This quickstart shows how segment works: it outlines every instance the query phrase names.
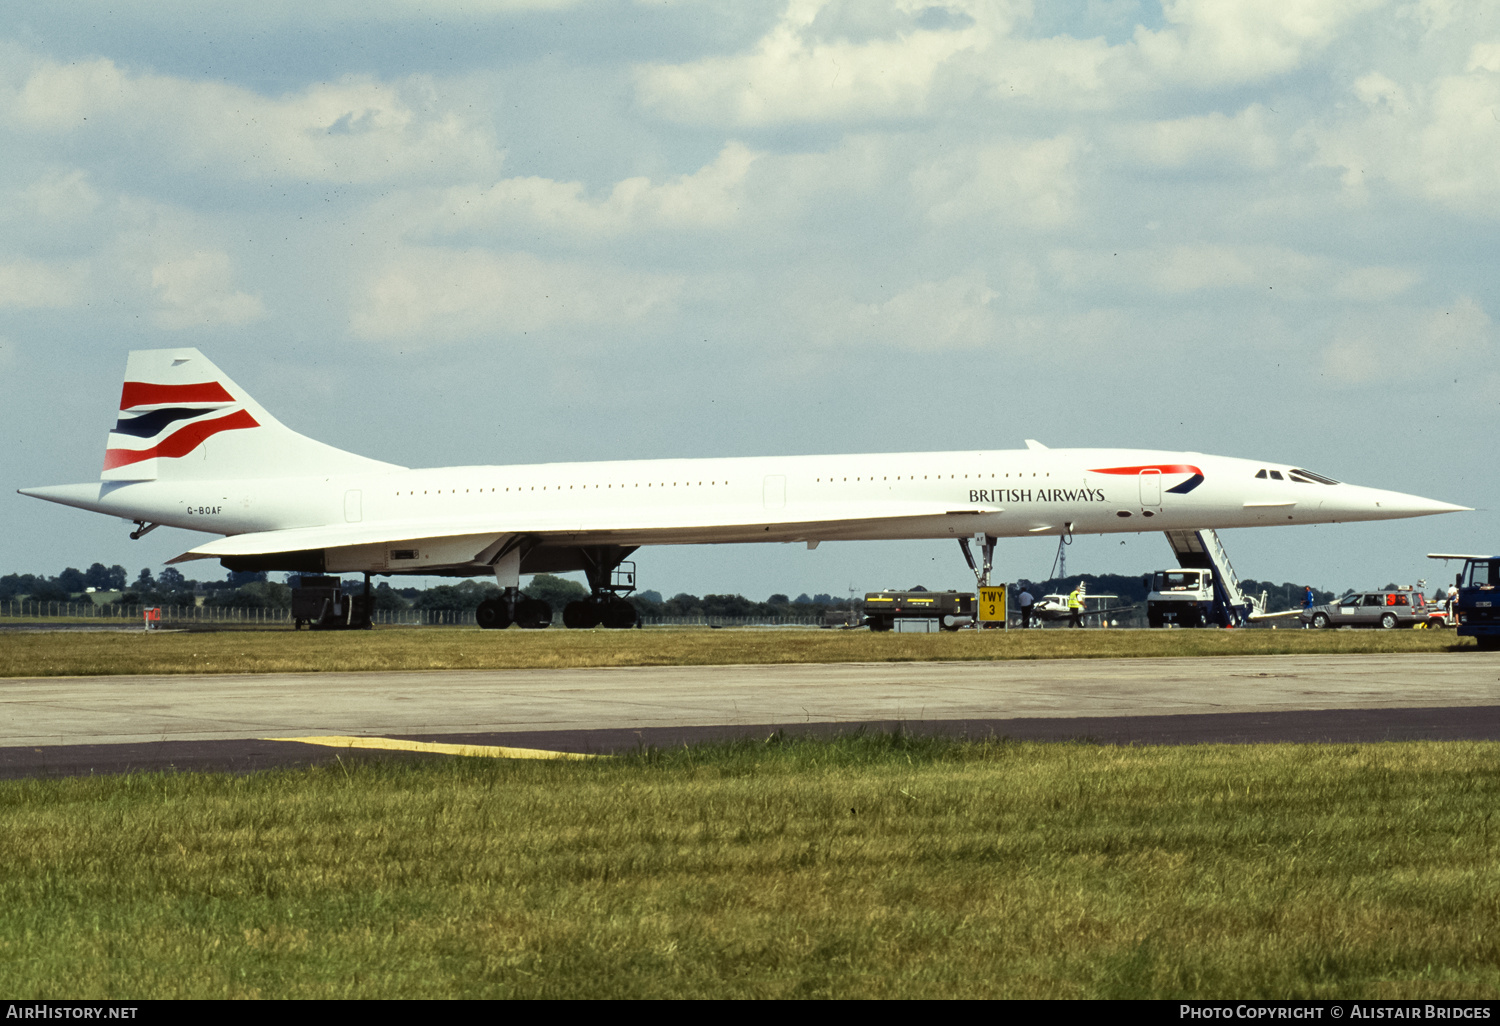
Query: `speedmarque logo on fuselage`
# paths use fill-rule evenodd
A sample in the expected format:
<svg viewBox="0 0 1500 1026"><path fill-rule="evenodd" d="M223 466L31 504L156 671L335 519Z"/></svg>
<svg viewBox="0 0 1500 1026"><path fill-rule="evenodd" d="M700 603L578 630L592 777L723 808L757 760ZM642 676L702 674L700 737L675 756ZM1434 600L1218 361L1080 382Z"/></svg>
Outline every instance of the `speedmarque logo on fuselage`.
<svg viewBox="0 0 1500 1026"><path fill-rule="evenodd" d="M1182 474L1190 475L1185 481L1165 491L1175 494L1187 494L1199 486L1204 480L1204 475L1201 469L1193 465L1179 464L1157 464L1151 465L1092 469L1087 472L1123 476L1139 476L1142 472L1155 471L1163 476Z"/></svg>

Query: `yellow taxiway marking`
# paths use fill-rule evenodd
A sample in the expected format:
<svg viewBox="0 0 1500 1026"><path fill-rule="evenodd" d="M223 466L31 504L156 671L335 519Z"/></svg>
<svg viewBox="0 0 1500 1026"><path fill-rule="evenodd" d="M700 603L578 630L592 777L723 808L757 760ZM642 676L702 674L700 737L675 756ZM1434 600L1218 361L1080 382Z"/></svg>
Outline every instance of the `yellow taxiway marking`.
<svg viewBox="0 0 1500 1026"><path fill-rule="evenodd" d="M295 742L332 747L412 751L463 756L520 759L593 759L596 755L534 749L424 742L378 737L336 736L311 736L307 737L267 738L262 740Z"/></svg>

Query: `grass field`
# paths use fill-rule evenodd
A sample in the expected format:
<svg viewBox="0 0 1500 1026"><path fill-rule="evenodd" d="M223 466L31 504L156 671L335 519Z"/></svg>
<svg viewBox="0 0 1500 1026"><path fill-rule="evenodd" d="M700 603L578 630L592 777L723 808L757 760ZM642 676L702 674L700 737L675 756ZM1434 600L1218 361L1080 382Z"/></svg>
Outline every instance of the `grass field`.
<svg viewBox="0 0 1500 1026"><path fill-rule="evenodd" d="M1449 631L1181 630L1177 631L1067 630L909 634L860 631L659 629L632 631L483 631L476 628L392 629L358 632L231 631L195 633L6 632L0 635L0 677L133 674L291 672L805 663L1346 653L1434 652L1473 647L1473 639L1458 639Z"/></svg>
<svg viewBox="0 0 1500 1026"><path fill-rule="evenodd" d="M231 776L158 775L0 783L0 992L17 999L52 997L1500 997L1500 745L1479 743L1139 748L956 742L869 735L828 742L770 740L566 764L475 759Z"/></svg>

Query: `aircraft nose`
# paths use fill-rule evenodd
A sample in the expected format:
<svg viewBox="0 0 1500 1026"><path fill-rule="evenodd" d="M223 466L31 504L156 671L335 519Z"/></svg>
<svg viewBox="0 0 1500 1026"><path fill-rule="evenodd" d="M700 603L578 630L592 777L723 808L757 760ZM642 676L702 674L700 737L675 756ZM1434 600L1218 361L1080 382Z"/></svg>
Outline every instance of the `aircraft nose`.
<svg viewBox="0 0 1500 1026"><path fill-rule="evenodd" d="M1379 513L1395 517L1408 516L1418 516L1461 511L1472 511L1473 508L1403 493L1371 489L1367 489L1370 498Z"/></svg>

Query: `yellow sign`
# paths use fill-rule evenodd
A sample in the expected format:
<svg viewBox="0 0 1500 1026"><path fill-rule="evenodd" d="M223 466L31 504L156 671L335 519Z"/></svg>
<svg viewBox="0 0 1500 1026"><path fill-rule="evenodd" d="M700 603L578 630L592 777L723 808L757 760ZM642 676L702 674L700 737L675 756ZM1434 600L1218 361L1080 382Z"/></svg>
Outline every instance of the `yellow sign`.
<svg viewBox="0 0 1500 1026"><path fill-rule="evenodd" d="M1006 587L980 587L979 592L979 612L978 619L982 622L996 622L1005 623L1007 614L1006 597Z"/></svg>

